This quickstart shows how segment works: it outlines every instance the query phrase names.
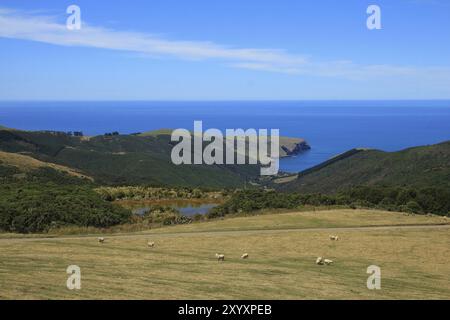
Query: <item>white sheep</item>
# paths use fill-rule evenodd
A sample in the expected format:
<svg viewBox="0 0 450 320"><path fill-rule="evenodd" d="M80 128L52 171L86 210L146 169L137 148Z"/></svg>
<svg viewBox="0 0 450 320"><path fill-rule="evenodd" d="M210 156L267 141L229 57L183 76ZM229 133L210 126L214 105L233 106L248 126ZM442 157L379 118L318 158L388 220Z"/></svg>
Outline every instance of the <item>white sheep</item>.
<svg viewBox="0 0 450 320"><path fill-rule="evenodd" d="M331 235L329 236L330 240L334 241L338 241L339 239L340 238L336 235Z"/></svg>
<svg viewBox="0 0 450 320"><path fill-rule="evenodd" d="M324 259L323 262L327 265L331 265L333 262L333 260L328 259Z"/></svg>
<svg viewBox="0 0 450 320"><path fill-rule="evenodd" d="M148 247L153 248L155 245L155 243L153 242L148 241L150 242L147 243Z"/></svg>
<svg viewBox="0 0 450 320"><path fill-rule="evenodd" d="M244 253L243 255L242 253L241 259L247 259L249 257L248 253Z"/></svg>
<svg viewBox="0 0 450 320"><path fill-rule="evenodd" d="M105 239L106 238L100 237L98 239L99 244L100 243L104 243Z"/></svg>
<svg viewBox="0 0 450 320"><path fill-rule="evenodd" d="M327 259L322 258L324 257L318 257L316 260L316 264L319 265L329 265L333 264L333 260Z"/></svg>
<svg viewBox="0 0 450 320"><path fill-rule="evenodd" d="M216 257L219 263L219 261L224 261L224 254L220 254L216 253Z"/></svg>

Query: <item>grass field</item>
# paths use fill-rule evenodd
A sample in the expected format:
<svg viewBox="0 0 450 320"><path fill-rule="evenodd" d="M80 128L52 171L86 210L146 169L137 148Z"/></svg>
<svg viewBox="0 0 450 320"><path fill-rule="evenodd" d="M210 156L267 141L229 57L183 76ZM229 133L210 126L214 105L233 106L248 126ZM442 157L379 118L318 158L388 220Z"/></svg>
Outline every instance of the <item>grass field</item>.
<svg viewBox="0 0 450 320"><path fill-rule="evenodd" d="M108 235L104 244L98 243L95 237L85 236L58 238L0 238L0 299L263 299L450 299L450 226L425 226L429 224L440 224L448 222L443 217L410 216L389 212L361 210L334 210L329 211L275 214L231 219L157 229L144 233ZM70 291L66 287L66 268L71 264L81 267L82 289ZM381 290L368 290L366 286L368 265L378 265L382 270ZM319 255L334 260L332 266L317 266L314 261ZM216 252L225 254L225 261L218 263L214 256ZM340 241L329 241L329 234L339 234ZM247 251L250 256L248 260L241 260L240 255ZM155 248L147 248L148 240L156 242Z"/></svg>

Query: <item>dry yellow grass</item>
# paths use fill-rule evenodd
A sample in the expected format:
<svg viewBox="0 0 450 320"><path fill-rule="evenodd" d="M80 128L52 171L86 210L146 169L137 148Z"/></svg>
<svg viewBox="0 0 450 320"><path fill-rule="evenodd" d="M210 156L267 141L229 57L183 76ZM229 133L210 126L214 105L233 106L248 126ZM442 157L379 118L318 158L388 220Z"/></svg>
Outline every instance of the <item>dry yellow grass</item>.
<svg viewBox="0 0 450 320"><path fill-rule="evenodd" d="M398 225L418 225L450 223L448 218L437 216L415 215L407 215L403 213L392 212L377 210L368 210L337 209L333 210L327 210L303 212L295 212L259 215L255 216L230 218L222 220L215 220L204 223L185 225L181 225L165 228L155 229L154 232L184 232L217 231L250 230L283 229L310 228L360 227Z"/></svg>
<svg viewBox="0 0 450 320"><path fill-rule="evenodd" d="M104 244L98 243L95 237L60 238L54 239L0 239L0 298L5 299L142 299L363 299L450 299L449 228L426 227L383 229L307 229L288 230L293 224L286 224L289 228L274 227L280 219L295 219L295 213L287 216L271 215L226 220L217 222L167 228L167 232L107 236ZM66 288L66 267L73 264L80 266L82 275L82 288L78 291L71 291ZM373 264L380 266L382 274L382 289L374 291L366 289L367 267ZM335 220L346 219L353 224L363 216L378 214L374 212L343 211ZM419 218L392 214L394 224L417 224ZM329 223L331 212L298 213L299 216L315 215L322 225ZM314 263L317 256L323 256L336 261L333 266L319 266ZM239 227L246 229L260 218L267 230L239 231ZM225 262L218 263L214 256L216 252L225 254ZM340 241L330 241L327 236L332 233L340 235ZM233 230L225 228L218 229L221 223L234 224ZM240 255L246 251L251 256L246 260L240 259ZM148 240L156 242L155 248L147 248ZM382 213L379 219L387 222L388 218ZM426 220L435 217L420 217ZM274 225L269 229L269 220Z"/></svg>
<svg viewBox="0 0 450 320"><path fill-rule="evenodd" d="M276 184L281 184L293 181L297 179L298 177L298 175L289 175L291 176L287 176L275 179L272 181Z"/></svg>
<svg viewBox="0 0 450 320"><path fill-rule="evenodd" d="M51 163L44 162L22 154L13 153L9 153L0 151L0 163L2 163L20 168L20 170L24 172L28 172L34 170L45 167L54 169L58 171L64 172L72 176L88 179L92 181L93 179L75 170L68 167Z"/></svg>

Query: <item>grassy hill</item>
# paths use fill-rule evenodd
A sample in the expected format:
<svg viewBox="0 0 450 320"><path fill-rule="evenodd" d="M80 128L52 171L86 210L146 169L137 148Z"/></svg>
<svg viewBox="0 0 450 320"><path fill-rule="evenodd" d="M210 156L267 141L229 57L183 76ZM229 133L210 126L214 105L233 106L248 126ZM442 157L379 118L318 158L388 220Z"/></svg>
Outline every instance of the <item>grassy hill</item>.
<svg viewBox="0 0 450 320"><path fill-rule="evenodd" d="M304 151L311 149L309 145L305 140L301 138L297 138L280 136L279 139L279 154L281 158L300 153ZM153 136L153 137L161 135L171 135L173 129L161 129L135 134L142 137L146 137ZM248 138L246 141L246 151L248 154Z"/></svg>
<svg viewBox="0 0 450 320"><path fill-rule="evenodd" d="M259 174L259 166L216 165L212 166L200 165L188 165L176 166L171 163L170 155L173 144L167 134L98 136L94 137L77 137L58 132L41 131L37 132L0 130L0 150L9 153L21 153L39 160L72 168L94 178L99 184L120 184L124 185L143 184L189 186L222 187L230 187L241 186L248 180L256 178Z"/></svg>
<svg viewBox="0 0 450 320"><path fill-rule="evenodd" d="M171 134L173 130L171 129L169 129L165 128L167 129L162 129L149 131L141 133L139 133L136 135L143 137L150 136L167 135L171 135Z"/></svg>
<svg viewBox="0 0 450 320"><path fill-rule="evenodd" d="M41 161L26 155L13 153L9 153L0 151L0 166L5 167L13 167L17 170L18 174L15 176L19 177L21 173L26 174L43 168L47 168L55 170L63 174L66 174L70 176L88 180L93 181L91 177L84 175L81 173L68 167L51 163Z"/></svg>
<svg viewBox="0 0 450 320"><path fill-rule="evenodd" d="M332 193L357 186L396 186L421 187L433 187L450 188L450 140L439 144L412 148L396 152L385 152L377 150L357 149L351 150L315 167L299 173L296 179L283 181L278 180L276 188L286 191L296 191L306 193L320 192L325 193Z"/></svg>
<svg viewBox="0 0 450 320"><path fill-rule="evenodd" d="M239 187L252 180L256 180L259 176L260 170L259 165L183 165L179 166L173 165L170 156L172 148L175 143L170 141L171 129L165 129L129 135L109 135L90 137L80 137L69 135L63 132L6 130L0 128L0 151L11 153L21 153L47 163L52 163L72 168L76 172L81 172L93 178L100 184L123 185L133 185L140 184L157 185L203 187ZM301 152L308 149L308 145L303 139L280 137L280 157L287 156L292 153Z"/></svg>

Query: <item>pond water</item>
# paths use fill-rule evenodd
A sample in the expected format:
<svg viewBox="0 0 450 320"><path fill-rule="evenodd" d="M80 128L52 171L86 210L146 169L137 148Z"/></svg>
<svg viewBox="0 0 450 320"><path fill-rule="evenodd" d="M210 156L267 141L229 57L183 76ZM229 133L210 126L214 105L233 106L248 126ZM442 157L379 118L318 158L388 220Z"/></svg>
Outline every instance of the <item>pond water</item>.
<svg viewBox="0 0 450 320"><path fill-rule="evenodd" d="M219 205L217 204L203 204L199 206L190 206L190 205L185 207L179 208L178 209L180 213L181 214L187 216L192 216L198 214L207 214L210 210L211 209Z"/></svg>
<svg viewBox="0 0 450 320"><path fill-rule="evenodd" d="M132 210L132 214L143 215L153 206L158 205L165 206L169 206L179 211L180 214L187 216L193 216L197 214L206 214L213 208L219 205L219 203L204 202L183 200L164 200L160 201L120 201L119 203L123 206Z"/></svg>

